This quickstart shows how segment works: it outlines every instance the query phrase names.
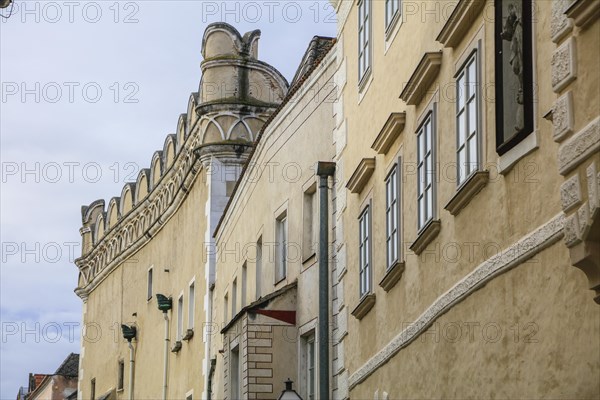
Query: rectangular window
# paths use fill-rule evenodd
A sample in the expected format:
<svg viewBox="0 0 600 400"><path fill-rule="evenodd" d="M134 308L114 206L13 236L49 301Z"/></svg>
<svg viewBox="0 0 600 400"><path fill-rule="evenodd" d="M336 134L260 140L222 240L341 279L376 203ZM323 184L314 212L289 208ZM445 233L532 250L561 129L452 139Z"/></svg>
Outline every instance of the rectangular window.
<svg viewBox="0 0 600 400"><path fill-rule="evenodd" d="M245 307L246 306L247 288L247 265L245 262L242 267L241 297L241 308Z"/></svg>
<svg viewBox="0 0 600 400"><path fill-rule="evenodd" d="M400 0L385 0L385 26L386 30L389 28L396 17L399 13L400 7Z"/></svg>
<svg viewBox="0 0 600 400"><path fill-rule="evenodd" d="M256 286L256 299L259 299L261 297L262 275L262 237L260 237L256 244L256 257L255 264Z"/></svg>
<svg viewBox="0 0 600 400"><path fill-rule="evenodd" d="M118 365L118 382L117 389L119 390L123 390L124 386L124 362L123 360L119 360Z"/></svg>
<svg viewBox="0 0 600 400"><path fill-rule="evenodd" d="M509 1L495 0L495 52L496 124L496 145L498 154L502 155L515 146L532 132L534 127L534 106L532 36L532 0L517 0Z"/></svg>
<svg viewBox="0 0 600 400"><path fill-rule="evenodd" d="M223 315L223 319L224 323L227 323L228 321L228 295L225 295L224 300Z"/></svg>
<svg viewBox="0 0 600 400"><path fill-rule="evenodd" d="M360 272L359 276L360 280L360 294L361 298L371 292L371 250L370 246L371 236L371 216L370 214L372 206L368 205L360 216L359 221L359 264Z"/></svg>
<svg viewBox="0 0 600 400"><path fill-rule="evenodd" d="M459 72L456 77L457 97L456 117L457 135L457 182L460 186L471 174L479 169L479 132L478 87L479 81L477 67L477 53L475 52L467 61L463 68Z"/></svg>
<svg viewBox="0 0 600 400"><path fill-rule="evenodd" d="M318 246L317 238L318 232L318 213L319 211L317 201L316 182L304 193L303 200L303 244L302 248L303 256L303 262L315 254Z"/></svg>
<svg viewBox="0 0 600 400"><path fill-rule="evenodd" d="M371 52L370 39L371 35L370 7L371 0L362 0L358 5L358 63L359 83L362 82L367 73L370 69L371 63Z"/></svg>
<svg viewBox="0 0 600 400"><path fill-rule="evenodd" d="M96 389L96 380L94 377L91 381L90 386L90 398L91 400L95 400L96 396L95 397Z"/></svg>
<svg viewBox="0 0 600 400"><path fill-rule="evenodd" d="M304 337L304 369L305 379L304 381L305 385L304 392L307 400L314 400L316 397L316 367L315 363L316 357L315 337L314 333L313 333Z"/></svg>
<svg viewBox="0 0 600 400"><path fill-rule="evenodd" d="M152 298L153 294L153 268L149 268L147 274L147 299L149 300Z"/></svg>
<svg viewBox="0 0 600 400"><path fill-rule="evenodd" d="M231 297L231 311L232 309L231 317L234 318L237 312L237 279L234 279L232 286Z"/></svg>
<svg viewBox="0 0 600 400"><path fill-rule="evenodd" d="M189 286L188 312L188 329L194 329L194 325L195 303L195 282L192 282Z"/></svg>
<svg viewBox="0 0 600 400"><path fill-rule="evenodd" d="M396 163L392 168L385 181L386 191L386 260L388 269L392 267L399 259L400 237L400 182L399 178L400 176L399 167L400 163Z"/></svg>
<svg viewBox="0 0 600 400"><path fill-rule="evenodd" d="M179 295L181 296L178 298L177 309L177 333L176 338L177 342L182 340L183 326L183 308L184 310L183 301L183 295Z"/></svg>
<svg viewBox="0 0 600 400"><path fill-rule="evenodd" d="M430 112L420 127L417 134L417 169L418 183L417 181L418 193L418 230L421 230L434 216L434 190L435 174L434 151L434 141L435 139L433 122L434 118L434 112Z"/></svg>
<svg viewBox="0 0 600 400"><path fill-rule="evenodd" d="M287 212L284 212L281 216L277 218L276 225L276 273L275 275L276 279L276 283L282 280L286 277L287 269L287 234L288 236L287 227L288 222L287 219Z"/></svg>
<svg viewBox="0 0 600 400"><path fill-rule="evenodd" d="M241 399L240 392L240 368L239 349L239 345L231 350L230 370L231 382L231 394L230 398L234 400Z"/></svg>

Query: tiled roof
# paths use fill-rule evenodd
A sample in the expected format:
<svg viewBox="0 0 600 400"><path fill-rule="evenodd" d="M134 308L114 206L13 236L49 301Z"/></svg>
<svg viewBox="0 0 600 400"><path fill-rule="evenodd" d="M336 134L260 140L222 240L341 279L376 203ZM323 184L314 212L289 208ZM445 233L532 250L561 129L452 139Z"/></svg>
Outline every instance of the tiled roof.
<svg viewBox="0 0 600 400"><path fill-rule="evenodd" d="M63 362L58 368L55 373L55 375L58 375L70 377L77 377L79 368L79 354L71 353Z"/></svg>
<svg viewBox="0 0 600 400"><path fill-rule="evenodd" d="M292 87L319 63L330 50L335 39L328 37L314 36L309 45L306 51L291 83L290 88Z"/></svg>

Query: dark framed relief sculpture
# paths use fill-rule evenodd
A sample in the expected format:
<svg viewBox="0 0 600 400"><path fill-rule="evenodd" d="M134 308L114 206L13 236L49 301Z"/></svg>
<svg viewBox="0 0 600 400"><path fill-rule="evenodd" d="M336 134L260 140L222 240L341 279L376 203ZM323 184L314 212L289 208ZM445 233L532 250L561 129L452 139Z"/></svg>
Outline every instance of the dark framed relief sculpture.
<svg viewBox="0 0 600 400"><path fill-rule="evenodd" d="M534 99L533 84L532 29L532 7L531 0L495 0L495 83L496 105L496 147L498 154L502 155L512 148L532 132L534 124L533 103Z"/></svg>

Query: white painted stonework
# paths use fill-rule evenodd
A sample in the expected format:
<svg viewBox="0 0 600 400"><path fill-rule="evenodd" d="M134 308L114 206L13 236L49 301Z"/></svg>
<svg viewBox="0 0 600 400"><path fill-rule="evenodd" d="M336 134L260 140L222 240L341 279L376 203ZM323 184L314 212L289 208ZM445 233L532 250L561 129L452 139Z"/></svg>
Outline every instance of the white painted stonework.
<svg viewBox="0 0 600 400"><path fill-rule="evenodd" d="M561 186L561 198L563 211L566 212L581 204L581 190L579 176L575 175L565 181Z"/></svg>
<svg viewBox="0 0 600 400"><path fill-rule="evenodd" d="M552 7L551 33L553 42L558 43L572 30L573 24L571 20L564 14L565 7L570 4L570 0L553 0Z"/></svg>
<svg viewBox="0 0 600 400"><path fill-rule="evenodd" d="M554 105L552 113L552 119L554 131L554 139L557 143L563 141L569 134L573 132L574 119L573 110L572 92L570 90L557 99Z"/></svg>
<svg viewBox="0 0 600 400"><path fill-rule="evenodd" d="M551 66L552 64L552 87L555 93L558 93L562 90L574 80L575 80L577 76L576 59L577 61L576 52L576 42L574 37L571 37L556 49L552 57Z"/></svg>
<svg viewBox="0 0 600 400"><path fill-rule="evenodd" d="M595 152L600 151L600 117L597 118L562 144L559 149L558 154L558 163L559 171L563 176L567 174Z"/></svg>

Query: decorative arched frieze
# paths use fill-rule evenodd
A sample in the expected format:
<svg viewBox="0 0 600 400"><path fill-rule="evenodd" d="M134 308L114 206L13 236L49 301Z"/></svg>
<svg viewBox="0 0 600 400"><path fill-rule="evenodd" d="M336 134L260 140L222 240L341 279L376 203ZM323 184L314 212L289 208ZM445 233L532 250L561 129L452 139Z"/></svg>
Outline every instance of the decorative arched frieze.
<svg viewBox="0 0 600 400"><path fill-rule="evenodd" d="M163 151L156 151L153 155L151 163L151 174L152 190L156 188L162 176L164 170L163 165Z"/></svg>
<svg viewBox="0 0 600 400"><path fill-rule="evenodd" d="M123 188L121 193L120 210L120 215L123 216L131 211L136 202L135 195L136 190L135 183L126 183Z"/></svg>
<svg viewBox="0 0 600 400"><path fill-rule="evenodd" d="M208 123L206 125L205 130L201 134L201 138L202 143L219 142L225 140L225 134L222 128L218 123L218 122L213 119L209 119Z"/></svg>
<svg viewBox="0 0 600 400"><path fill-rule="evenodd" d="M177 140L175 134L170 134L166 136L163 148L164 162L164 167L165 171L169 169L173 164L175 160L177 151Z"/></svg>
<svg viewBox="0 0 600 400"><path fill-rule="evenodd" d="M150 190L149 184L150 182L150 168L140 169L136 182L136 186L135 205L136 205L144 199L145 199L148 194Z"/></svg>
<svg viewBox="0 0 600 400"><path fill-rule="evenodd" d="M196 92L191 93L188 101L187 112L186 114L187 118L186 124L187 128L183 133L182 131L183 136L178 138L178 142L181 143L190 135L192 127L194 127L198 118L195 109L197 105L198 101L198 93ZM180 133L178 130L178 135Z"/></svg>
<svg viewBox="0 0 600 400"><path fill-rule="evenodd" d="M107 215L106 230L107 231L113 228L118 222L121 216L120 211L120 197L113 197L110 201L108 207Z"/></svg>
<svg viewBox="0 0 600 400"><path fill-rule="evenodd" d="M100 213L97 217L95 224L94 240L94 244L98 243L104 236L105 231L106 221L105 213Z"/></svg>

